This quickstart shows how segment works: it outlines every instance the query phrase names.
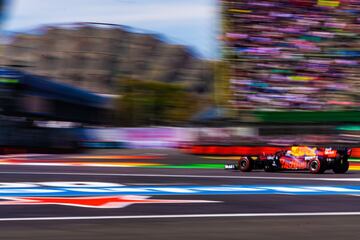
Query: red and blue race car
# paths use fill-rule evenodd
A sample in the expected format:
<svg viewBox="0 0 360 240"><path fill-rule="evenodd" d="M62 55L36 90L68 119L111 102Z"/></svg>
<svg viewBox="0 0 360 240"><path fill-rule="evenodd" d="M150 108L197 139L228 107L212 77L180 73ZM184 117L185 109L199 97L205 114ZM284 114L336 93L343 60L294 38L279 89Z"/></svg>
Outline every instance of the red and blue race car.
<svg viewBox="0 0 360 240"><path fill-rule="evenodd" d="M239 161L237 163L225 164L225 169L233 169L248 172L254 169L262 169L267 172L271 172L283 170L308 170L312 173L317 174L324 173L327 169L332 169L334 173L343 173L347 172L349 168L349 164L348 160L351 155L351 148L320 148L305 146L294 146L289 149L277 152L275 154L250 156L241 156Z"/></svg>

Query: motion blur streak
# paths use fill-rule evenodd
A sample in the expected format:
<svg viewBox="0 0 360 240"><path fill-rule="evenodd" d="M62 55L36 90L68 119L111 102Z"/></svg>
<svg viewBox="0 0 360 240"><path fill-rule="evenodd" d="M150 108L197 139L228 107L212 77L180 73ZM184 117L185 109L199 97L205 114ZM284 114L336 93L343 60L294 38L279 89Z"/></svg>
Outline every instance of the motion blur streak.
<svg viewBox="0 0 360 240"><path fill-rule="evenodd" d="M72 239L76 240L201 239L280 239L359 239L360 203L360 0L122 0L78 0L66 1L46 0L0 0L0 223L1 239Z"/></svg>

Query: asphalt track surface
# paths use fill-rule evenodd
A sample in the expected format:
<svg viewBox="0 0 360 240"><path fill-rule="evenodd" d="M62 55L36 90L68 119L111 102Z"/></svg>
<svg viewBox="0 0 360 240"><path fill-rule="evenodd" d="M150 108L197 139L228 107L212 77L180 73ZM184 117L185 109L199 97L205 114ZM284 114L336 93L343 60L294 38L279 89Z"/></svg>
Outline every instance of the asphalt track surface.
<svg viewBox="0 0 360 240"><path fill-rule="evenodd" d="M312 175L306 172L292 172L266 173L259 171L244 173L209 167L215 164L224 164L226 160L205 158L198 156L186 155L174 150L104 150L75 155L26 155L4 156L0 159L0 239L191 239L360 239L360 171L351 171L346 174L334 174L330 171L322 175ZM85 187L72 185L83 181ZM99 167L103 162L116 163ZM125 194L117 193L120 188ZM93 184L90 188L85 184ZM82 165L84 162L93 164Z"/></svg>

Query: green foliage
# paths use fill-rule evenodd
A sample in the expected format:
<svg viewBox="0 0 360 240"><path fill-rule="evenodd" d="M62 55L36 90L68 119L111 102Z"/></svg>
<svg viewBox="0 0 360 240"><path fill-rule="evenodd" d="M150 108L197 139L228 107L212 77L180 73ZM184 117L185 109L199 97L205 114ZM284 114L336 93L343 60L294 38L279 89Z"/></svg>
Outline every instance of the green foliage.
<svg viewBox="0 0 360 240"><path fill-rule="evenodd" d="M215 104L216 106L227 107L229 103L228 104L230 94L229 90L230 88L229 84L230 80L230 68L229 64L223 61L218 61L213 63L213 67L215 76L214 85L214 98Z"/></svg>
<svg viewBox="0 0 360 240"><path fill-rule="evenodd" d="M184 122L190 119L193 114L198 110L198 104L197 97L185 91L181 86L172 84L152 81L146 81L134 79L126 79L120 81L120 97L118 101L118 105L117 118L120 124L124 126L158 125L161 124L174 124Z"/></svg>

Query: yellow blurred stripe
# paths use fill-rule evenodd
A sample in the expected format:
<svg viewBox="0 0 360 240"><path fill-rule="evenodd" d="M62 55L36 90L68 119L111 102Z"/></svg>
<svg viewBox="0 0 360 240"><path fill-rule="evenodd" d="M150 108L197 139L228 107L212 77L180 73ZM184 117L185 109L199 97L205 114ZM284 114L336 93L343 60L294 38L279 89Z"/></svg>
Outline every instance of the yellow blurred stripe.
<svg viewBox="0 0 360 240"><path fill-rule="evenodd" d="M251 10L237 9L229 9L229 12L238 13L250 13L253 11Z"/></svg>
<svg viewBox="0 0 360 240"><path fill-rule="evenodd" d="M360 166L351 166L350 165L349 170L356 171L360 171Z"/></svg>
<svg viewBox="0 0 360 240"><path fill-rule="evenodd" d="M340 5L340 1L338 0L318 0L318 4L319 6L334 7L338 7Z"/></svg>
<svg viewBox="0 0 360 240"><path fill-rule="evenodd" d="M306 76L289 76L289 80L290 79L294 81L309 81L314 80L314 77Z"/></svg>

